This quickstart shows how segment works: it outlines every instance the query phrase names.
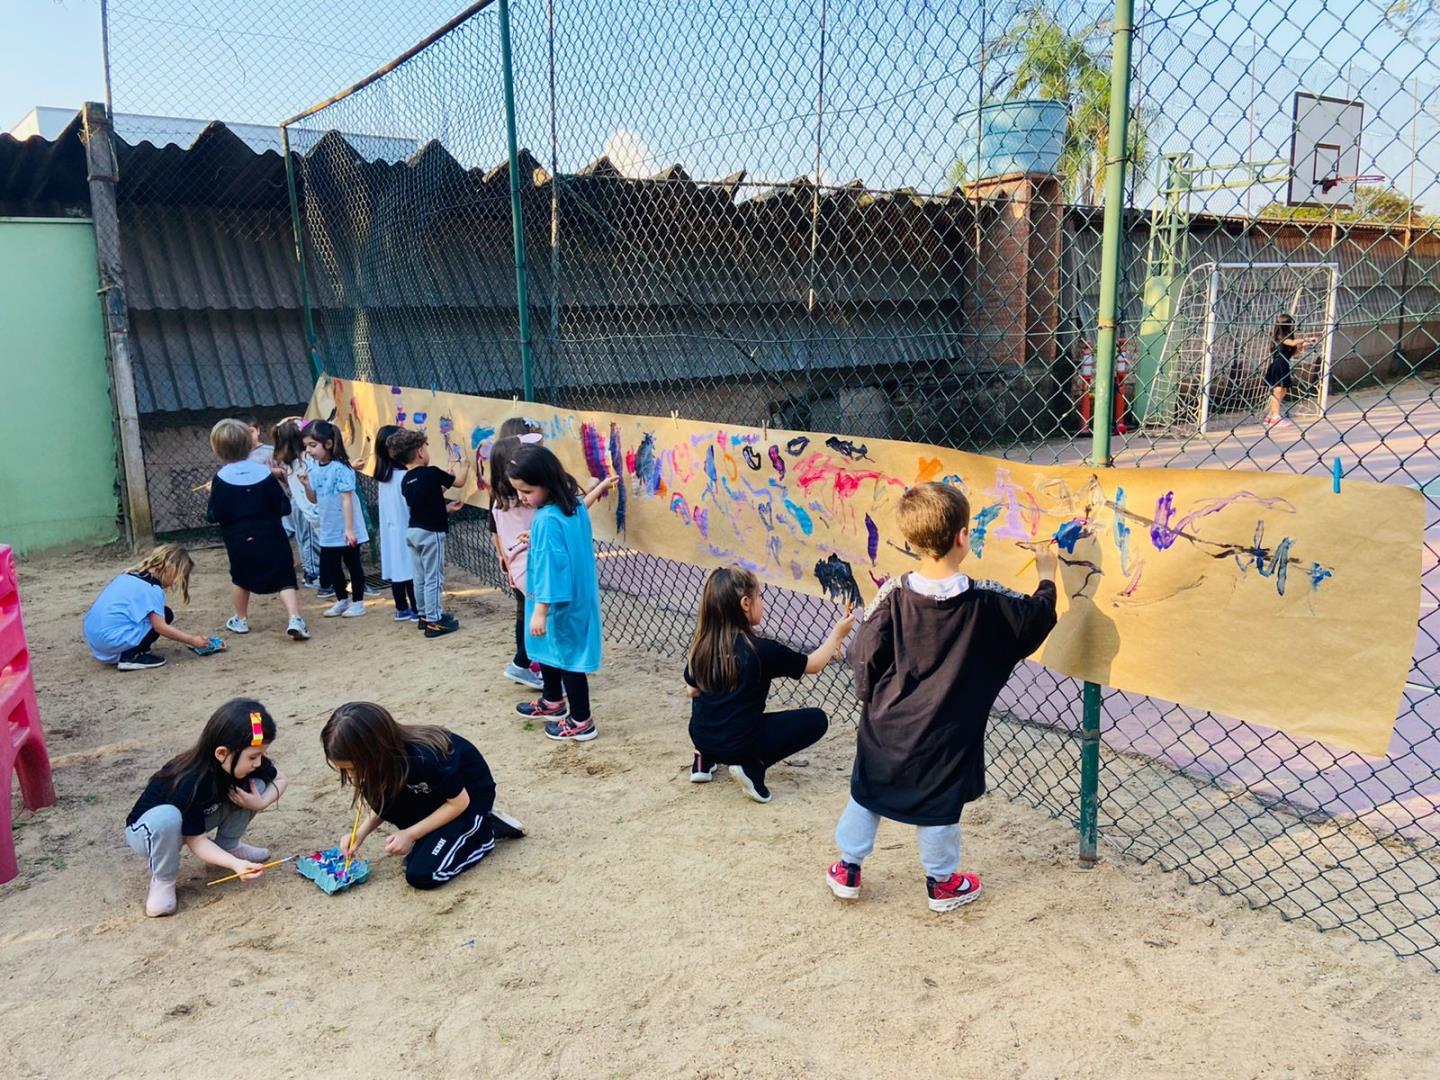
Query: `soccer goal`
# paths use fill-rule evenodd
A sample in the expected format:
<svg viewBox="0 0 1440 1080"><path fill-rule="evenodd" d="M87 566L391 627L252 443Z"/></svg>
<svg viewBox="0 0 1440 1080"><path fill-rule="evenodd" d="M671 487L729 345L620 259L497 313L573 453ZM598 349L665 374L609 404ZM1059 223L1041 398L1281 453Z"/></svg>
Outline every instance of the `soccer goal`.
<svg viewBox="0 0 1440 1080"><path fill-rule="evenodd" d="M1223 422L1228 429L1262 414L1271 391L1264 378L1272 353L1276 317L1287 313L1295 324L1290 336L1304 339L1308 345L1291 360L1293 384L1284 404L1292 417L1315 420L1326 410L1334 340L1338 266L1332 263L1258 262L1203 263L1190 271L1181 284L1150 398L1162 407L1150 410L1146 425L1168 428L1193 428L1202 433Z"/></svg>

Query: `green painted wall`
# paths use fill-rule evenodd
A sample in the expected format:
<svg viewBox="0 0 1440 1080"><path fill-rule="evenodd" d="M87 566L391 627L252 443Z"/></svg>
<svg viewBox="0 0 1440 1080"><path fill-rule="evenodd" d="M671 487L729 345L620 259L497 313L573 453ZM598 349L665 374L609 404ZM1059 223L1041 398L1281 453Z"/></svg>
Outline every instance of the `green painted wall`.
<svg viewBox="0 0 1440 1080"><path fill-rule="evenodd" d="M21 552L67 543L105 541L118 535L117 464L98 288L93 227L88 220L0 218L0 540Z"/></svg>

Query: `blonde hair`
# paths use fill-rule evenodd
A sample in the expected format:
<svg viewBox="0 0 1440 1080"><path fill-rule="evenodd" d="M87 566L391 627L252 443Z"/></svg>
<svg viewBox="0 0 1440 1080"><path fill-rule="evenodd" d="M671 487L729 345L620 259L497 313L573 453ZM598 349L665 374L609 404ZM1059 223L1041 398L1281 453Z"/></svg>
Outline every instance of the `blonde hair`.
<svg viewBox="0 0 1440 1080"><path fill-rule="evenodd" d="M759 595L760 586L756 574L738 567L721 567L712 572L704 587L696 630L692 639L688 659L691 678L699 690L705 693L728 693L738 686L739 674L736 651L742 636L747 644L754 638L749 618L742 605L742 599Z"/></svg>
<svg viewBox="0 0 1440 1080"><path fill-rule="evenodd" d="M906 491L898 502L895 517L899 530L912 547L935 558L942 558L954 548L956 536L969 527L970 509L967 498L956 489L944 484L932 482L914 486Z"/></svg>
<svg viewBox="0 0 1440 1080"><path fill-rule="evenodd" d="M246 459L254 448L254 437L250 427L240 420L232 418L227 418L219 421L213 426L210 435L210 443L215 454L222 462L229 463L242 461Z"/></svg>
<svg viewBox="0 0 1440 1080"><path fill-rule="evenodd" d="M157 579L165 590L179 589L186 604L190 603L189 586L194 563L187 549L179 544L165 544L154 549L140 562L125 572L132 574L147 574Z"/></svg>

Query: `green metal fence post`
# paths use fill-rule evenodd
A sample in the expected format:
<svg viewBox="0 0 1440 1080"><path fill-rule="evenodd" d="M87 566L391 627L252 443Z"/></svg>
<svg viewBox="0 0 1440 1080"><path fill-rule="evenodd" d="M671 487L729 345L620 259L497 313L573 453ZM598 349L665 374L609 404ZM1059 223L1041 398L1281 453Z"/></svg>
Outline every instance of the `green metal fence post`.
<svg viewBox="0 0 1440 1080"><path fill-rule="evenodd" d="M524 400L534 400L534 386L529 328L529 306L519 168L510 28L509 0L499 0L499 32L506 122L517 295L518 324Z"/></svg>
<svg viewBox="0 0 1440 1080"><path fill-rule="evenodd" d="M1092 431L1091 463L1103 467L1111 465L1111 431L1113 426L1114 374L1118 324L1118 290L1121 268L1130 113L1131 51L1133 28L1133 0L1116 0L1112 32L1112 51L1101 270ZM1093 866L1097 860L1099 759L1102 688L1088 681L1083 688L1082 715L1079 861L1084 866Z"/></svg>
<svg viewBox="0 0 1440 1080"><path fill-rule="evenodd" d="M282 139L282 148L291 216L296 248L300 298L302 304L305 334L312 374L318 381L323 372L320 360L312 308L308 292L308 277L301 219L299 209L297 187L287 125L282 124L280 128Z"/></svg>

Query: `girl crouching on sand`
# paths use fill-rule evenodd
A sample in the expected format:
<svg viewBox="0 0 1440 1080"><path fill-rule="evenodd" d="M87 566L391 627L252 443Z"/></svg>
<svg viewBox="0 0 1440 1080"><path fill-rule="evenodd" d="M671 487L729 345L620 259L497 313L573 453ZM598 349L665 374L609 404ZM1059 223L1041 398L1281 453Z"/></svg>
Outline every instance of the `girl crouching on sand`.
<svg viewBox="0 0 1440 1080"><path fill-rule="evenodd" d="M193 748L174 758L153 775L126 820L125 838L133 850L147 857L151 881L144 910L149 917L167 916L176 911L176 880L184 846L205 862L251 879L262 873L269 851L240 842L255 814L274 806L286 790L287 780L264 754L277 735L274 721L264 706L254 699L239 698L226 702L210 717Z"/></svg>

